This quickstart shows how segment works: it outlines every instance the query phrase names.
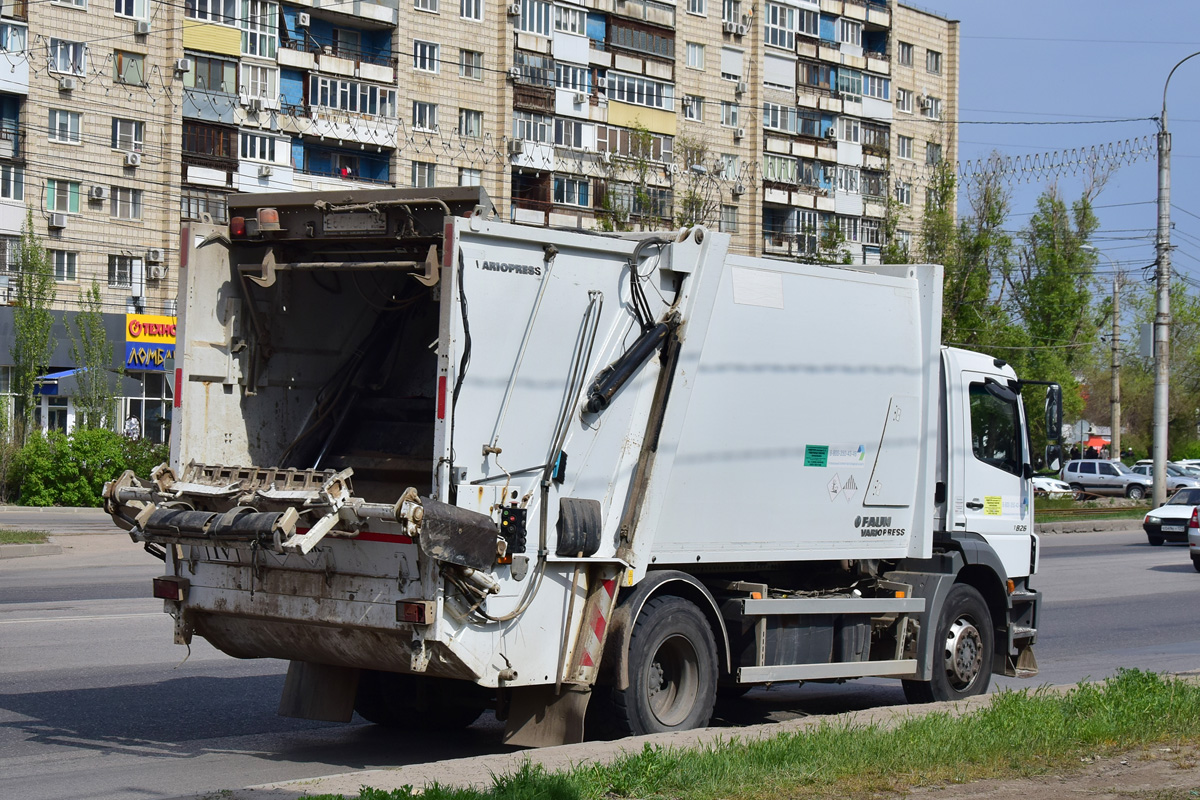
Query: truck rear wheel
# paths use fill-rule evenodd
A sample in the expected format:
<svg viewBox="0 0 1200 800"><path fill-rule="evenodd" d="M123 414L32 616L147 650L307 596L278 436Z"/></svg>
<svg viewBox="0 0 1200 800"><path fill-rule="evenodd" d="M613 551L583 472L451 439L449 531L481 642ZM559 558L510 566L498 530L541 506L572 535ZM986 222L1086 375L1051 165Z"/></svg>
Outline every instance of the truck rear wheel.
<svg viewBox="0 0 1200 800"><path fill-rule="evenodd" d="M364 669L360 674L355 711L367 721L387 727L395 727L418 731L445 731L462 729L472 724L483 713L489 699L486 690L467 682Z"/></svg>
<svg viewBox="0 0 1200 800"><path fill-rule="evenodd" d="M994 645L994 631L991 617L984 599L976 589L964 584L956 584L950 590L942 607L935 632L936 640L933 653L932 678L928 681L903 681L904 694L910 703L924 703L960 699L985 693L989 686Z"/></svg>
<svg viewBox="0 0 1200 800"><path fill-rule="evenodd" d="M628 660L630 686L623 691L614 689L610 694L614 715L613 723L623 735L634 735L705 727L710 720L715 702L718 665L715 642L712 630L702 612L692 603L681 598L667 596L654 598L647 602L638 617L630 637Z"/></svg>

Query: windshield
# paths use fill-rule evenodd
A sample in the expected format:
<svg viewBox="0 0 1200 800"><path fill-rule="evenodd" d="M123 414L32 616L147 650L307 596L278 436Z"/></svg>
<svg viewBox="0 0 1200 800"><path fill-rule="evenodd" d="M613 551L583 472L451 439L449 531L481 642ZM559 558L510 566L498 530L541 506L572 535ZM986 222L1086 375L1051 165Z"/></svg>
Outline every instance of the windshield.
<svg viewBox="0 0 1200 800"><path fill-rule="evenodd" d="M1194 488L1182 489L1174 494L1168 501L1168 505L1185 505L1189 506L1196 505L1200 505L1200 489Z"/></svg>
<svg viewBox="0 0 1200 800"><path fill-rule="evenodd" d="M1186 472L1178 467L1168 464L1166 466L1167 474L1173 477L1183 477L1188 476Z"/></svg>

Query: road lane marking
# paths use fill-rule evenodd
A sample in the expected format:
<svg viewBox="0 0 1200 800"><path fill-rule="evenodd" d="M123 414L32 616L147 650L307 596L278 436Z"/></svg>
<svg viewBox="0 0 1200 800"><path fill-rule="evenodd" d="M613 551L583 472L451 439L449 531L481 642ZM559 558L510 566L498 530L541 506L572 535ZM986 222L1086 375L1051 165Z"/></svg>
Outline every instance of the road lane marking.
<svg viewBox="0 0 1200 800"><path fill-rule="evenodd" d="M150 612L148 613L97 615L72 617L58 617L0 620L0 625L11 624L45 622L89 621L113 619L123 619L145 617L162 617L164 612Z"/></svg>

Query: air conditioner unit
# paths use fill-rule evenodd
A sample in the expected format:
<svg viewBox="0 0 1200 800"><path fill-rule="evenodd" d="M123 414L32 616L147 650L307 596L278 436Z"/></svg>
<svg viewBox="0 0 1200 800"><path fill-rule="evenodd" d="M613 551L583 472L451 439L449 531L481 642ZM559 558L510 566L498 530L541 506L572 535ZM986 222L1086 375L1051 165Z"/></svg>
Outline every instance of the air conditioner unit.
<svg viewBox="0 0 1200 800"><path fill-rule="evenodd" d="M682 102L684 109L690 109L693 104L693 99L689 96L685 96Z"/></svg>
<svg viewBox="0 0 1200 800"><path fill-rule="evenodd" d="M831 126L824 134L825 138L831 140L835 140L838 138L836 126Z"/></svg>
<svg viewBox="0 0 1200 800"><path fill-rule="evenodd" d="M514 66L509 68L508 75L509 78L515 81L521 79L521 67Z"/></svg>
<svg viewBox="0 0 1200 800"><path fill-rule="evenodd" d="M725 22L723 26L724 33L729 34L736 34L739 27L737 23L731 22Z"/></svg>
<svg viewBox="0 0 1200 800"><path fill-rule="evenodd" d="M742 183L736 183L732 188L732 193L735 195L740 195L746 193L746 186Z"/></svg>
<svg viewBox="0 0 1200 800"><path fill-rule="evenodd" d="M148 21L137 21L135 24L135 35L140 36L148 35L151 31L151 23Z"/></svg>
<svg viewBox="0 0 1200 800"><path fill-rule="evenodd" d="M273 169L271 165L264 165L266 164L258 166L258 178L266 178L270 177L273 173Z"/></svg>
<svg viewBox="0 0 1200 800"><path fill-rule="evenodd" d="M680 171L680 166L675 163L671 163L668 168L670 175L678 175Z"/></svg>
<svg viewBox="0 0 1200 800"><path fill-rule="evenodd" d="M109 186L95 185L90 188L88 196L90 200L96 200L100 201L107 200L109 196Z"/></svg>
<svg viewBox="0 0 1200 800"><path fill-rule="evenodd" d="M588 98L587 94L582 92L576 92L573 99L574 104L578 105L583 104L587 102Z"/></svg>
<svg viewBox="0 0 1200 800"><path fill-rule="evenodd" d="M161 264L152 264L147 266L147 277L151 280L163 280L166 276L166 267Z"/></svg>
<svg viewBox="0 0 1200 800"><path fill-rule="evenodd" d="M48 227L52 229L61 229L67 227L67 215L64 213L51 213L48 218Z"/></svg>
<svg viewBox="0 0 1200 800"><path fill-rule="evenodd" d="M180 58L175 60L174 65L174 69L176 73L186 73L192 71L192 59L188 58Z"/></svg>
<svg viewBox="0 0 1200 800"><path fill-rule="evenodd" d="M736 30L736 36L744 36L748 34L749 30L748 26L743 24L738 24Z"/></svg>
<svg viewBox="0 0 1200 800"><path fill-rule="evenodd" d="M520 16L522 11L521 3L509 3L507 6L507 12L508 16Z"/></svg>
<svg viewBox="0 0 1200 800"><path fill-rule="evenodd" d="M148 264L158 264L163 262L164 258L164 252L162 248L149 248L145 254L145 259Z"/></svg>
<svg viewBox="0 0 1200 800"><path fill-rule="evenodd" d="M737 140L743 139L745 136L745 128L737 128L734 133L734 139Z"/></svg>
<svg viewBox="0 0 1200 800"><path fill-rule="evenodd" d="M300 12L297 16L297 27L306 28L310 26L311 22L311 17L309 13L305 12Z"/></svg>
<svg viewBox="0 0 1200 800"><path fill-rule="evenodd" d="M746 81L739 81L736 85L735 90L736 94L740 95L745 93L748 87Z"/></svg>
<svg viewBox="0 0 1200 800"><path fill-rule="evenodd" d="M77 81L75 77L63 77L59 79L59 87L60 91L71 91L77 88Z"/></svg>
<svg viewBox="0 0 1200 800"><path fill-rule="evenodd" d="M262 109L263 105L263 98L256 96L247 98L246 106L249 112L256 113Z"/></svg>
<svg viewBox="0 0 1200 800"><path fill-rule="evenodd" d="M508 156L516 156L524 154L524 144L523 140L512 139L508 141L507 148Z"/></svg>
<svg viewBox="0 0 1200 800"><path fill-rule="evenodd" d="M140 153L134 152L126 152L124 160L124 165L128 167L137 167L141 165L142 157Z"/></svg>
<svg viewBox="0 0 1200 800"><path fill-rule="evenodd" d="M607 165L612 163L612 156L611 152L604 152L600 153L600 159L601 163Z"/></svg>

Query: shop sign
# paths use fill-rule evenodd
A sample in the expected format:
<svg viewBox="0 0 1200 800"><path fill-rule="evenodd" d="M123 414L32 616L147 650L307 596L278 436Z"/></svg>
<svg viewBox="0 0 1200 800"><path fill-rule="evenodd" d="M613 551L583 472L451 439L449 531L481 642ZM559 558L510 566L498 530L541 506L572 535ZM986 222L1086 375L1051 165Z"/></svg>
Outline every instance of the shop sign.
<svg viewBox="0 0 1200 800"><path fill-rule="evenodd" d="M175 354L175 347L174 343L168 344L126 342L125 366L127 370L166 372L169 367L169 362L173 361Z"/></svg>
<svg viewBox="0 0 1200 800"><path fill-rule="evenodd" d="M176 337L176 329L177 321L176 317L139 314L126 314L126 342L144 344L150 343L175 345Z"/></svg>

